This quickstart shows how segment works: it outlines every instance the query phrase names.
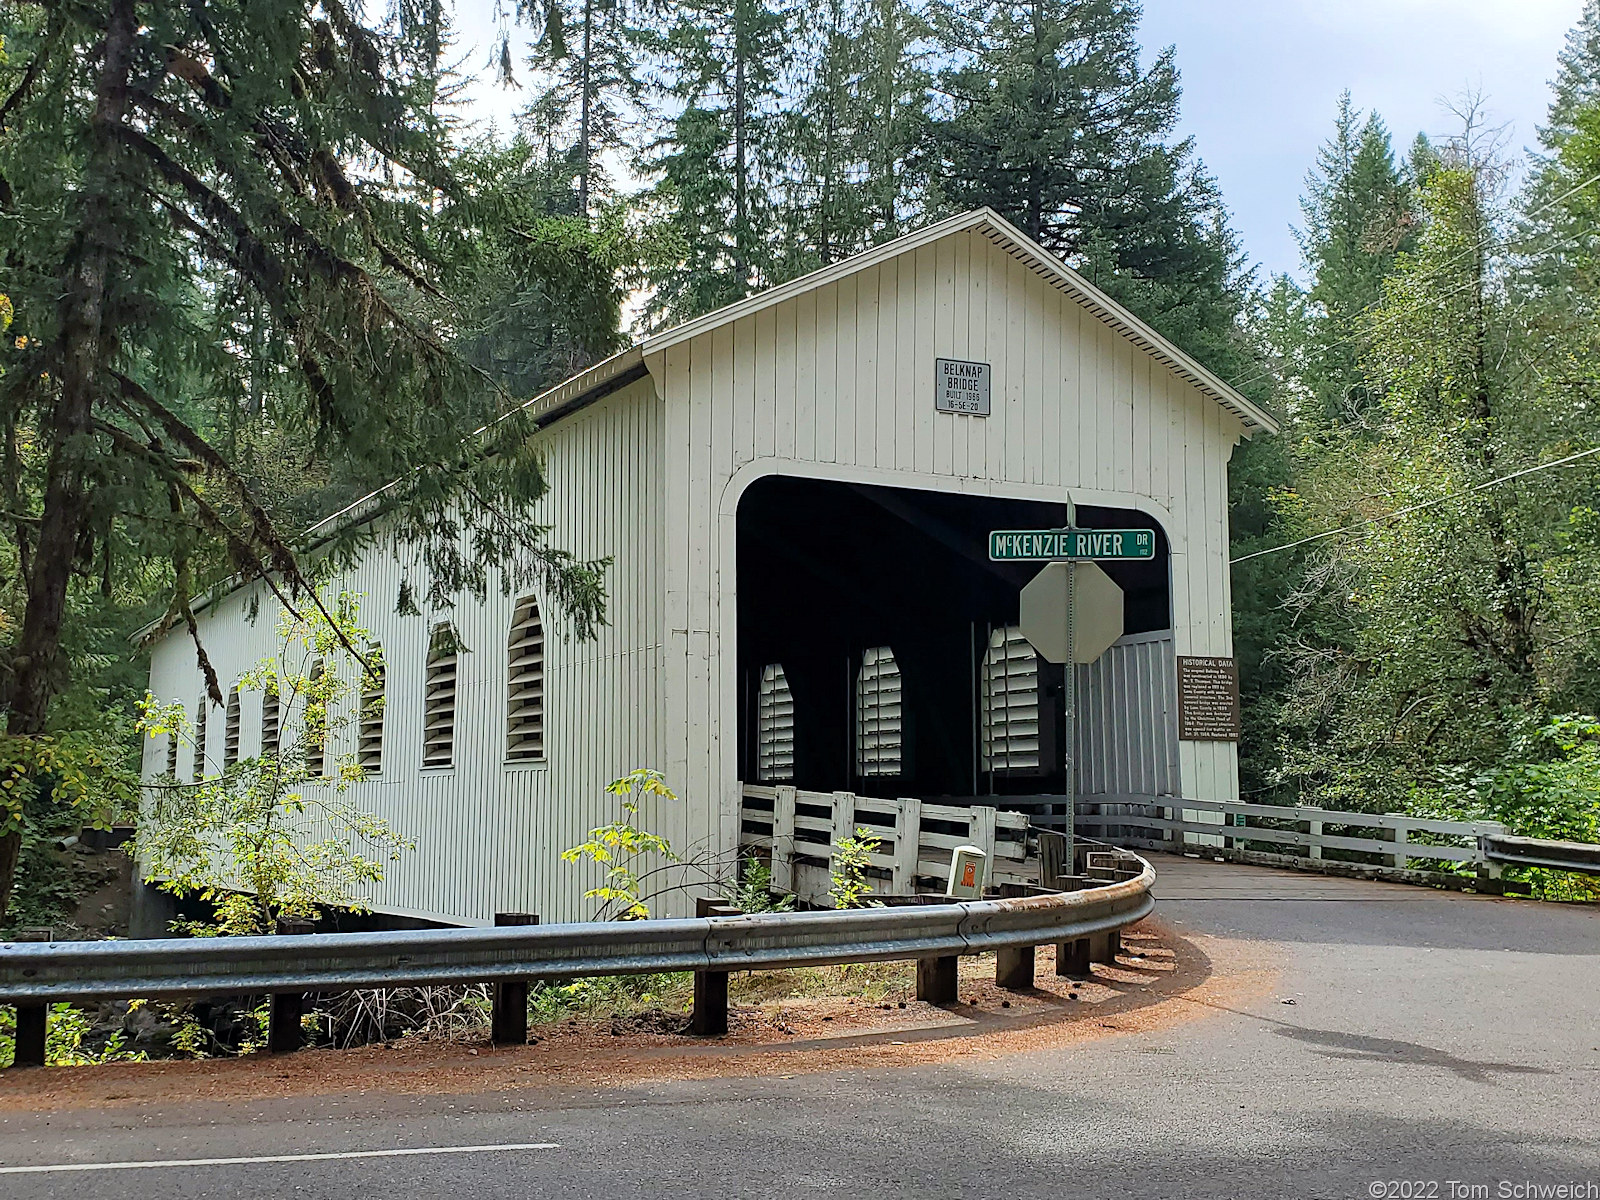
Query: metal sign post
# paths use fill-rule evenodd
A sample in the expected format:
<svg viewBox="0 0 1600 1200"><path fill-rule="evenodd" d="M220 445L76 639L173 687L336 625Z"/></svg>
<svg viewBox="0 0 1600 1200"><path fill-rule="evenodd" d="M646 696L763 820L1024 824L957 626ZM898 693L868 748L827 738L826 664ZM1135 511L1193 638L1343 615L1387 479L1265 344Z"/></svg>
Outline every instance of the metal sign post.
<svg viewBox="0 0 1600 1200"><path fill-rule="evenodd" d="M1068 832L1068 872L1073 861L1072 833L1075 829L1076 785L1076 660L1074 608L1077 569L1076 562L1069 558L1066 563L1067 579L1067 603L1063 611L1066 624L1066 660L1063 669L1063 701L1065 724L1064 751L1064 790L1066 797L1065 825ZM1069 528L1076 523L1075 503L1069 494L1066 499L1066 518ZM995 538L991 534L991 555L993 554ZM1154 539L1151 535L1150 542L1152 555Z"/></svg>

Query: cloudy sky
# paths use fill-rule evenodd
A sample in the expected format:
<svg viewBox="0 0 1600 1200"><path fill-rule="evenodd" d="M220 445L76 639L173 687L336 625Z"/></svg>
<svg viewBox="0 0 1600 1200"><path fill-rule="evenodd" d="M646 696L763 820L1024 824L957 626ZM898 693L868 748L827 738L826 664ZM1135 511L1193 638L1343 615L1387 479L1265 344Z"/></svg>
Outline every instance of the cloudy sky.
<svg viewBox="0 0 1600 1200"><path fill-rule="evenodd" d="M1199 152L1220 183L1247 252L1266 271L1296 271L1299 257L1290 227L1299 221L1298 198L1318 143L1326 137L1340 91L1349 87L1357 107L1380 111L1402 149L1419 130L1438 135L1451 133L1453 119L1441 103L1473 88L1484 94L1494 122L1506 124L1510 150L1518 154L1535 140L1535 126L1543 120L1558 51L1582 9L1582 0L1145 0L1144 41L1151 52L1175 44L1184 82L1182 133L1194 135ZM459 11L464 68L480 67L494 34L493 0L462 0ZM484 85L476 89L475 113L504 120L519 104L515 95Z"/></svg>

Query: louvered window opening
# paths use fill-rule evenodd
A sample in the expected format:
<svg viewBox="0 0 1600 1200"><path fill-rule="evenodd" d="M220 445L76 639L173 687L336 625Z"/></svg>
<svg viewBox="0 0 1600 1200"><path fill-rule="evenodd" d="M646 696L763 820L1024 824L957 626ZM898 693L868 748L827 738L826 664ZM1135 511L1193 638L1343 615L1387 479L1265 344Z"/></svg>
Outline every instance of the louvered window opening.
<svg viewBox="0 0 1600 1200"><path fill-rule="evenodd" d="M308 701L303 733L305 741L305 767L308 775L313 778L324 778L327 773L327 744L328 734L325 708L321 714L315 714L312 710L312 703ZM325 672L325 666L322 660L315 660L311 666L308 676L311 691L320 682Z"/></svg>
<svg viewBox="0 0 1600 1200"><path fill-rule="evenodd" d="M386 704L385 691L385 671L381 656L381 646L369 646L369 664L363 671L363 686L358 724L358 762L364 773L373 774L381 773L383 746L384 716Z"/></svg>
<svg viewBox="0 0 1600 1200"><path fill-rule="evenodd" d="M261 740L261 753L263 757L270 756L275 758L279 755L281 732L281 709L279 696L274 692L263 692L262 699Z"/></svg>
<svg viewBox="0 0 1600 1200"><path fill-rule="evenodd" d="M539 609L535 599L529 597L518 601L514 613L508 644L508 692L507 759L514 761L542 760L545 756L545 638Z"/></svg>
<svg viewBox="0 0 1600 1200"><path fill-rule="evenodd" d="M454 632L447 626L438 626L431 637L426 669L425 687L422 768L447 768L453 765L454 734L458 673L458 652Z"/></svg>
<svg viewBox="0 0 1600 1200"><path fill-rule="evenodd" d="M168 734L168 738L166 750L166 774L176 780L179 760L179 736L176 730Z"/></svg>
<svg viewBox="0 0 1600 1200"><path fill-rule="evenodd" d="M795 711L793 698L782 665L771 664L763 668L758 689L757 734L757 776L764 781L788 781L794 778Z"/></svg>
<svg viewBox="0 0 1600 1200"><path fill-rule="evenodd" d="M192 768L192 778L196 783L205 777L206 769L206 753L208 706L208 699L203 693L199 701L194 729L194 742Z"/></svg>
<svg viewBox="0 0 1600 1200"><path fill-rule="evenodd" d="M226 711L224 745L224 768L230 768L239 762L241 734L241 698L236 686L229 694Z"/></svg>
<svg viewBox="0 0 1600 1200"><path fill-rule="evenodd" d="M901 774L903 729L901 674L890 647L875 647L864 651L856 688L856 767L860 777L892 777Z"/></svg>
<svg viewBox="0 0 1600 1200"><path fill-rule="evenodd" d="M983 662L981 702L981 769L988 771L1034 770L1040 766L1040 716L1038 656L1017 626L992 630Z"/></svg>

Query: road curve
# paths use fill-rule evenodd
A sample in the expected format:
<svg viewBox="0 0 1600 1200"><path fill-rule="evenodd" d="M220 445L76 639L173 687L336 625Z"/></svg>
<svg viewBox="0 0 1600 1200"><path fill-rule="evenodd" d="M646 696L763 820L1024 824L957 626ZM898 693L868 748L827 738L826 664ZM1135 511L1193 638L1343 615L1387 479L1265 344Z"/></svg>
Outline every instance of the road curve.
<svg viewBox="0 0 1600 1200"><path fill-rule="evenodd" d="M599 1090L541 1089L424 1097L366 1094L205 1107L179 1104L0 1116L0 1194L9 1200L292 1196L338 1200L369 1196L752 1197L1178 1197L1512 1197L1600 1195L1600 912L1157 856L1159 918L1217 964L1211 985L1170 1002L1187 1018L1049 1050L910 1067L671 1082ZM1229 988L1227 972L1249 962L1254 985Z"/></svg>

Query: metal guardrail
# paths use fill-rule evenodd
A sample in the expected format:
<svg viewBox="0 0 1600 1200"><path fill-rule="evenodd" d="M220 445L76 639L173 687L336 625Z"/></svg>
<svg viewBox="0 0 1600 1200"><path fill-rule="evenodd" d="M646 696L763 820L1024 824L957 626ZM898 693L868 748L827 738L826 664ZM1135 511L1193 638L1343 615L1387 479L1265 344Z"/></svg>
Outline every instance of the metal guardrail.
<svg viewBox="0 0 1600 1200"><path fill-rule="evenodd" d="M1499 864L1526 867L1538 867L1600 876L1600 844L1541 839L1496 834L1480 836L1478 844L1480 852L1487 861Z"/></svg>
<svg viewBox="0 0 1600 1200"><path fill-rule="evenodd" d="M956 957L1002 950L1001 978L1019 979L1024 957L1031 986L1033 946L1055 942L1106 959L1105 939L1150 914L1155 873L1148 863L1128 854L1138 872L1131 878L1084 890L930 905L626 922L232 938L0 944L0 1001L38 1014L38 1058L42 1063L42 1006L52 1002L241 993L293 994L484 981L511 984L524 980L679 971L696 971L696 1030L725 1033L727 972L900 959L919 959L918 998L953 1001ZM711 1015L702 1020L702 984ZM526 1037L526 1010L521 1015L522 1039ZM719 989L722 1017L715 1019Z"/></svg>

